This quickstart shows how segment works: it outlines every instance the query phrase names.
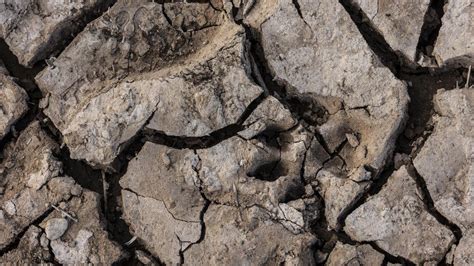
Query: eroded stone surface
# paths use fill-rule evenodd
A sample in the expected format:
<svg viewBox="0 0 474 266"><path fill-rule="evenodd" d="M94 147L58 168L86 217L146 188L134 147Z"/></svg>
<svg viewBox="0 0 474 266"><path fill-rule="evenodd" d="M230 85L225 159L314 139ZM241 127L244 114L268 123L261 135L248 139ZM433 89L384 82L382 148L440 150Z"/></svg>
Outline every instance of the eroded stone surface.
<svg viewBox="0 0 474 266"><path fill-rule="evenodd" d="M348 244L344 244L340 242L338 242L332 251L325 265L331 266L346 265L381 265L384 259L384 255L375 250L369 245L365 244L366 245L353 246Z"/></svg>
<svg viewBox="0 0 474 266"><path fill-rule="evenodd" d="M279 224L272 221L265 211L258 207L253 207L241 210L233 207L222 205L211 205L205 214L204 221L206 225L206 236L203 241L190 247L184 254L184 263L192 265L216 265L220 264L231 265L237 262L240 264L267 264L312 265L314 261L310 246L315 242L314 236L307 234L292 234Z"/></svg>
<svg viewBox="0 0 474 266"><path fill-rule="evenodd" d="M365 203L349 215L346 220L345 230L355 241L373 241L380 247L392 255L404 257L417 264L425 262L439 262L449 249L454 239L452 232L433 217L426 209L417 191L416 183L409 175L404 165L392 175L382 190L377 194L368 199Z"/></svg>
<svg viewBox="0 0 474 266"><path fill-rule="evenodd" d="M190 3L173 3L162 5L145 1L133 2L119 1L103 16L89 25L68 47L55 62L53 66L40 73L37 78L39 87L50 96L45 111L63 134L65 142L69 147L73 158L85 159L93 164L104 165L110 164L126 142L136 134L153 114L149 127L171 135L202 136L229 125L236 123L249 104L264 91L255 85L249 76L249 69L244 32L242 28L227 20L222 12L215 10L208 4Z"/></svg>
<svg viewBox="0 0 474 266"><path fill-rule="evenodd" d="M439 35L436 41L433 54L436 56L439 64L448 65L454 64L467 67L474 64L474 36L472 15L474 11L474 2L471 0L463 0L453 1L449 0L445 7L445 13L442 19L442 26L440 30Z"/></svg>
<svg viewBox="0 0 474 266"><path fill-rule="evenodd" d="M267 220L283 228L288 234L305 235L311 223L319 218L319 201L306 192L300 178L300 173L311 135L301 127L288 132L273 132L277 135L262 135L253 140L245 140L236 136L209 148L200 150L178 150L155 144L147 143L137 157L131 162L127 172L121 180L122 194L124 205L124 218L138 237L143 240L148 249L166 263L180 263L180 252L185 252L202 240L202 213L206 215L215 204L226 204L233 213L245 212L254 206L258 206L260 219ZM207 253L219 260L231 260L236 258L227 257L219 246ZM242 249L249 249L260 240L256 237L248 243L235 243ZM207 225L205 239L210 238L214 241L221 241L218 232L209 232ZM195 263L210 262L207 258L194 257L188 260ZM268 260L281 260L282 254L270 253ZM260 242L269 253L275 244ZM214 222L224 225L224 221L219 220ZM250 224L242 227L245 231Z"/></svg>
<svg viewBox="0 0 474 266"><path fill-rule="evenodd" d="M244 125L245 129L237 134L247 139L250 139L265 131L272 131L281 132L286 131L297 125L297 121L293 117L290 111L283 106L274 96L269 96L263 100L247 119L245 120Z"/></svg>
<svg viewBox="0 0 474 266"><path fill-rule="evenodd" d="M78 25L81 20L85 20L87 16L90 16L99 9L99 7L104 6L111 2L110 0L70 1L46 0L42 1L32 0L8 0L0 2L0 37L4 39L9 46L11 50L18 58L20 63L26 66L31 66L36 62L46 58L62 44L64 38L78 30Z"/></svg>
<svg viewBox="0 0 474 266"><path fill-rule="evenodd" d="M474 89L456 89L448 91L438 91L434 98L435 108L437 112L433 119L435 124L433 132L428 138L420 151L414 160L414 164L419 173L424 179L435 206L443 215L456 224L463 230L474 228L474 198L472 194L474 187L474 126L472 118L474 114L473 104L474 100Z"/></svg>
<svg viewBox="0 0 474 266"><path fill-rule="evenodd" d="M55 158L53 154L58 148L57 144L40 128L39 123L35 122L22 132L16 142L7 146L4 152L5 159L0 163L0 187L4 188L4 193L0 197L0 205L2 209L3 215L0 220L0 247L3 248L14 240L17 234L26 228L39 217L52 208L51 204L56 204L71 197L71 191L76 186L73 179L62 175L62 164ZM42 180L40 186L35 182L31 183L31 179L38 180Z"/></svg>
<svg viewBox="0 0 474 266"><path fill-rule="evenodd" d="M434 264L443 261L469 265L472 234L471 178L472 158L472 90L440 91L435 99L434 131L418 154L400 154L394 160L396 170L379 193L366 194L370 187L383 170L390 171L395 141L406 118L408 98L404 84L398 80L377 59L339 1L242 0L178 1L118 0L111 9L87 26L58 57L47 61L48 66L35 78L44 96L40 105L59 131L50 124L51 132L68 146L58 153L58 146L35 122L22 132L19 139L11 141L0 153L0 260L10 263L113 264L121 261L125 253L113 239L126 228L104 228L100 200L114 207L111 213L120 213L139 248L131 247L131 262L198 265L269 264L310 265L325 262L329 265L384 264L383 250L395 257L399 256L418 264ZM413 59L428 1L360 1L359 4L394 49ZM62 156L68 170L80 184L96 181L83 179L80 159L95 167L117 166L125 172L120 178L115 174L107 175L103 181L105 198L80 187L70 177L62 177L62 163L55 156ZM420 178L410 165L412 158L441 214L461 227L464 235L457 246L452 232L424 200L404 165L409 163L411 176ZM25 11L14 23L31 23L31 12L42 12L43 2L31 9L25 1ZM71 31L70 18L61 13L55 27ZM38 42L58 43L51 32ZM85 3L58 3L66 6L99 4L93 1ZM84 7L74 14L83 18L88 9ZM27 56L33 56L25 46L21 46ZM363 204L352 211L359 198ZM121 162L112 163L119 153ZM354 242L343 236L346 231ZM49 23L50 15L41 18ZM1 66L0 73L9 74ZM328 248L335 244L329 255Z"/></svg>
<svg viewBox="0 0 474 266"><path fill-rule="evenodd" d="M334 199L345 206L363 191L359 184L353 184L353 180L369 180L378 174L389 158L394 147L395 140L406 116L408 98L404 84L393 76L388 69L382 66L372 52L345 10L337 1L299 1L298 8L290 0L266 1L254 7L245 20L250 26L261 30L263 47L268 64L277 81L287 84L289 96L303 99L310 97L326 111L327 121L316 129L325 141L326 151L334 160L319 163L340 165L332 168L340 168L331 179L336 178L332 183L340 183L330 187L328 193L334 195L344 195L344 199ZM343 208L335 206L326 209L327 220L335 221ZM370 177L366 172L371 169ZM339 162L333 157L339 157ZM336 226L332 221L331 226Z"/></svg>
<svg viewBox="0 0 474 266"><path fill-rule="evenodd" d="M455 248L454 252L454 256L453 265L472 265L474 262L474 231L470 230L470 231L465 232L463 236L458 244Z"/></svg>
<svg viewBox="0 0 474 266"><path fill-rule="evenodd" d="M385 39L392 49L399 51L409 59L415 61L416 50L424 21L424 17L428 10L430 0L404 0L400 1L380 0L354 0L366 14L376 28L381 32Z"/></svg>
<svg viewBox="0 0 474 266"><path fill-rule="evenodd" d="M28 97L25 91L14 82L10 76L9 78L7 70L3 71L1 70L3 69L0 65L0 140L9 132L11 127L28 109L27 103Z"/></svg>
<svg viewBox="0 0 474 266"><path fill-rule="evenodd" d="M122 188L122 199L124 203L124 218L131 226L136 236L143 240L149 249L165 263L170 264L176 264L180 262L180 251L199 239L201 233L200 214L205 206L205 202L200 193L196 183L197 179L196 172L192 169L198 164L198 156L191 150L177 150L147 142L136 158L130 164L127 172L120 181Z"/></svg>

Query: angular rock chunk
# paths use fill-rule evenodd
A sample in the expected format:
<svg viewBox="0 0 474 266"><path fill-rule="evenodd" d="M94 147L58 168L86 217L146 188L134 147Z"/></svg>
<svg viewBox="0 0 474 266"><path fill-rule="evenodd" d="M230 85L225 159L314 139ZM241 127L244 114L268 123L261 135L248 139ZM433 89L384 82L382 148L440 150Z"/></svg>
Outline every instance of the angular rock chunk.
<svg viewBox="0 0 474 266"><path fill-rule="evenodd" d="M377 59L368 46L347 13L339 3L332 1L300 1L300 7L303 18L299 16L297 11L288 0L281 0L277 10L262 26L262 38L265 55L274 74L277 79L295 88L291 93L297 96L305 93L323 105L324 97L330 96L341 99L343 106L342 114L336 116L334 125L339 125L360 134L360 149L367 149L367 155L364 163L378 169L382 166L393 146L397 132L405 116L408 97L404 84L395 78L388 69L376 64ZM374 134L378 136L376 142L373 138ZM336 28L329 32L327 28Z"/></svg>
<svg viewBox="0 0 474 266"><path fill-rule="evenodd" d="M124 217L136 236L142 240L150 251L166 263L172 264L180 262L180 253L188 249L200 240L203 232L201 216L208 209L209 201L228 205L241 210L255 206L259 206L268 218L278 223L293 234L303 234L314 220L319 218L319 203L316 198L305 197L305 186L301 183L300 172L309 141L310 135L304 129L300 128L289 132L279 133L279 137L272 136L265 140L259 135L260 140L246 140L236 137L224 141L210 148L195 151L174 149L147 142L136 158L130 162L127 172L120 180L124 205Z"/></svg>
<svg viewBox="0 0 474 266"><path fill-rule="evenodd" d="M130 162L127 172L121 179L123 205L124 209L124 218L130 225L136 236L143 240L148 250L160 258L166 264L178 264L180 260L180 252L192 243L197 242L201 234L200 214L204 209L206 204L199 191L196 173L194 169L199 162L197 155L191 150L177 150L147 142L135 159Z"/></svg>
<svg viewBox="0 0 474 266"><path fill-rule="evenodd" d="M366 245L353 246L348 244L344 244L340 242L338 242L332 251L325 265L331 266L346 265L383 265L384 255L375 250L369 245L365 244Z"/></svg>
<svg viewBox="0 0 474 266"><path fill-rule="evenodd" d="M138 194L143 197L152 198L162 202L176 219L192 221L199 221L199 215L204 206L204 201L198 189L198 181L196 172L194 169L199 162L198 156L191 150L183 150L171 149L164 146L147 142L137 156L130 162L125 175L121 178L120 183L121 187Z"/></svg>
<svg viewBox="0 0 474 266"><path fill-rule="evenodd" d="M253 207L246 209L240 209L224 205L211 205L204 216L204 222L206 225L206 234L202 242L192 245L184 254L184 263L192 265L231 265L236 262L240 264L251 264L260 265L268 263L274 265L286 264L291 265L314 265L314 258L311 249L316 240L313 236L307 233L296 235L288 231L281 225L272 221L265 212L258 207Z"/></svg>
<svg viewBox="0 0 474 266"><path fill-rule="evenodd" d="M410 60L415 61L416 50L424 20L425 14L428 10L430 0L404 0L400 1L380 0L354 0L366 14L376 28L383 36L392 49L399 51Z"/></svg>
<svg viewBox="0 0 474 266"><path fill-rule="evenodd" d="M237 134L247 139L250 139L266 131L281 132L289 130L297 124L297 120L293 118L291 112L282 105L274 96L269 96L263 100L245 121L244 124L245 129Z"/></svg>
<svg viewBox="0 0 474 266"><path fill-rule="evenodd" d="M380 64L351 19L340 3L336 1L320 1L300 0L297 8L290 0L280 0L256 5L244 21L261 32L262 44L269 67L276 80L286 85L288 96L303 101L309 98L326 110L326 121L320 124L317 129L324 141L325 151L333 160L326 162L318 162L327 164L339 184L330 189L329 193L333 195L343 195L342 189L348 193L347 187L356 186L353 182L366 181L376 177L389 158L394 148L395 141L406 117L408 98L405 85L394 77L391 72ZM362 189L350 188L351 194L345 194L344 205L357 197ZM341 207L332 210L325 208L333 222Z"/></svg>
<svg viewBox="0 0 474 266"><path fill-rule="evenodd" d="M452 232L433 217L426 209L417 191L416 183L409 175L404 165L392 175L383 189L377 194L368 199L365 203L349 215L346 220L345 230L355 241L372 241L392 255L406 258L417 264L430 261L435 262L440 262L448 250L454 239Z"/></svg>
<svg viewBox="0 0 474 266"><path fill-rule="evenodd" d="M316 178L320 195L325 199L325 216L330 227L338 229L339 225L338 219L343 211L350 207L355 198L362 196L363 192L368 188L369 182L356 182L348 178L341 178L330 171L322 169L318 174Z"/></svg>
<svg viewBox="0 0 474 266"><path fill-rule="evenodd" d="M63 44L63 39L67 36L78 31L82 20L86 20L86 17L94 15L101 7L104 7L112 2L111 0L69 1L60 1L46 0L42 1L26 0L7 0L0 3L0 37L4 39L12 51L18 58L20 63L26 66L31 66L36 62L46 58Z"/></svg>
<svg viewBox="0 0 474 266"><path fill-rule="evenodd" d="M251 206L257 203L267 207L277 207L279 202L284 202L286 198L292 198L294 193L305 192L300 177L300 170L303 165L304 155L309 146L310 136L302 129L296 130L275 136L247 141L237 137L224 141L210 148L196 151L200 161L197 169L204 194L210 199L223 203L241 206ZM225 158L221 157L225 154Z"/></svg>
<svg viewBox="0 0 474 266"><path fill-rule="evenodd" d="M470 0L449 0L445 7L445 13L442 19L442 25L436 41L433 53L439 61L439 64L449 65L453 64L467 67L474 64L474 35L472 15L474 11L474 3Z"/></svg>
<svg viewBox="0 0 474 266"><path fill-rule="evenodd" d="M0 66L0 140L9 132L11 127L28 109L27 103L28 97L25 91L12 80L8 75L7 71L1 71L2 68Z"/></svg>
<svg viewBox="0 0 474 266"><path fill-rule="evenodd" d="M68 222L66 219L62 218L52 218L54 219L50 219L46 222L45 229L46 237L50 240L55 240L59 238L64 234L68 227Z"/></svg>
<svg viewBox="0 0 474 266"><path fill-rule="evenodd" d="M437 210L450 220L460 226L463 231L474 227L474 199L472 193L474 186L474 125L473 121L474 111L473 107L474 89L457 89L448 91L438 91L434 98L435 109L438 113L434 117L434 132L429 136L424 145L414 160L414 164L418 172L424 179Z"/></svg>
<svg viewBox="0 0 474 266"><path fill-rule="evenodd" d="M42 234L42 230L34 225L31 225L27 230L20 240L18 246L13 250L7 253L0 257L2 264L11 265L18 265L27 263L45 264L53 262L53 259L49 251L47 246L43 247L40 240Z"/></svg>
<svg viewBox="0 0 474 266"><path fill-rule="evenodd" d="M127 190L122 190L122 197L124 212L124 218L129 224L135 235L141 239L150 251L160 257L163 262L169 264L179 264L180 260L180 252L193 243L197 242L200 238L202 227L199 220L183 220L174 217L172 213L168 210L164 202L153 198L143 197ZM189 202L190 206L194 203ZM179 195L174 196L179 197Z"/></svg>
<svg viewBox="0 0 474 266"><path fill-rule="evenodd" d="M62 164L51 154L58 149L58 145L43 132L38 123L34 122L28 128L24 130L15 143L8 146L5 150L5 158L0 165L0 187L4 187L4 192L0 199L0 207L3 215L0 221L0 248L3 248L14 240L15 236L23 230L39 217L52 208L51 205L70 198L72 190L77 186L72 178L61 175L62 169ZM36 181L32 185L32 180ZM40 183L36 182L41 179Z"/></svg>
<svg viewBox="0 0 474 266"><path fill-rule="evenodd" d="M249 71L250 63L246 56L246 50L243 33L234 27L235 36L223 44L220 51L215 54L209 59L205 59L201 62L186 69L172 77L166 77L155 86L160 90L158 106L147 128L163 131L167 135L203 136L229 125L237 123L251 102L264 92L251 80Z"/></svg>
<svg viewBox="0 0 474 266"><path fill-rule="evenodd" d="M164 6L144 0L131 2L123 0L117 2L107 13L87 27L54 62L54 66L46 69L37 76L38 85L49 97L45 112L62 133L73 158L85 159L92 164L103 166L110 164L119 152L153 114L149 127L171 135L201 136L237 122L250 103L264 91L254 84L249 76L249 64L245 55L246 43L243 29L225 18L224 13L213 9L208 3L169 3Z"/></svg>
<svg viewBox="0 0 474 266"><path fill-rule="evenodd" d="M81 264L110 265L124 257L124 253L120 247L109 239L107 231L103 228L100 207L100 196L96 193L86 190L81 193L67 202L63 211L74 217L78 221L69 221L69 225L66 232L59 238L51 239L50 244L51 250L58 262L62 264L71 265ZM55 211L45 219L41 226L45 228L47 234L50 221L61 219L70 219L67 217L62 217L62 212Z"/></svg>
<svg viewBox="0 0 474 266"><path fill-rule="evenodd" d="M474 263L474 231L470 229L470 231L465 232L463 236L455 249L454 256L454 261L453 265L458 265L462 266L466 265L473 265Z"/></svg>

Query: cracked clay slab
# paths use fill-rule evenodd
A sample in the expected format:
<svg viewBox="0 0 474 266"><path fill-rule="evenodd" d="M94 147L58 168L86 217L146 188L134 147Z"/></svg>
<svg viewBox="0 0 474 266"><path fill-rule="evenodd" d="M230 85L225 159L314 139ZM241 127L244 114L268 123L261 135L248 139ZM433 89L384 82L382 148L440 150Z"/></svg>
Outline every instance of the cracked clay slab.
<svg viewBox="0 0 474 266"><path fill-rule="evenodd" d="M225 18L224 14L203 3L169 3L164 10L160 4L141 1L132 4L127 1L118 1L107 13L87 26L56 60L36 77L38 85L48 97L44 100L45 112L62 133L73 158L84 159L95 165L109 165L132 137L151 119L148 127L171 135L201 136L237 122L249 104L264 91L249 79L249 66L245 51L246 41L243 29ZM175 14L175 9L182 9L183 13L190 12L184 21L180 14Z"/></svg>
<svg viewBox="0 0 474 266"><path fill-rule="evenodd" d="M402 0L398 1L384 0L354 0L365 13L375 27L383 36L391 48L402 53L407 58L412 61L416 61L416 50L422 29L425 15L428 11L430 0Z"/></svg>
<svg viewBox="0 0 474 266"><path fill-rule="evenodd" d="M463 89L455 89L447 91L441 90L434 96L434 102L436 113L433 118L434 122L434 128L432 133L427 139L422 148L413 161L414 165L419 173L424 179L437 210L450 220L458 225L463 231L474 228L474 201L471 193L474 188L474 134L473 113L474 91L471 87Z"/></svg>
<svg viewBox="0 0 474 266"><path fill-rule="evenodd" d="M351 238L357 241L374 241L378 246L394 256L401 256L417 264L425 262L440 262L454 241L454 235L447 227L437 221L427 210L420 196L415 182L403 166L389 177L388 181L379 193L371 197L347 217L344 229Z"/></svg>
<svg viewBox="0 0 474 266"><path fill-rule="evenodd" d="M0 71L0 141L10 130L12 125L25 114L28 109L27 100L28 102L28 97L25 91L20 86L19 87L9 75L8 77L8 73L5 69L5 71ZM0 60L0 70L2 70L1 64L2 62Z"/></svg>
<svg viewBox="0 0 474 266"><path fill-rule="evenodd" d="M407 116L408 97L405 85L380 63L341 4L336 1L320 1L300 0L297 7L289 0L267 1L255 6L244 20L245 23L261 32L261 40L265 58L276 81L286 85L289 96L302 99L310 97L326 110L328 117L326 122L318 126L317 130L321 137L327 153L331 157L339 157L339 171L331 171L334 181L327 179L331 183L345 183L334 186L326 186L329 192L324 194L336 196L331 201L338 203L327 209L327 218L333 228L337 226L336 221L346 205L361 195L365 188L352 180L368 181L379 174L394 149L396 139ZM335 158L329 162L318 162L318 164L338 164ZM307 177L313 181L316 176ZM338 202L344 202L342 207Z"/></svg>
<svg viewBox="0 0 474 266"><path fill-rule="evenodd" d="M48 0L5 0L0 3L0 37L5 40L11 50L18 58L19 62L25 66L31 67L36 62L47 58L61 46L64 41L65 37L70 35L80 30L79 25L87 21L87 17L93 16L102 6L102 8L113 2L109 0L68 1Z"/></svg>
<svg viewBox="0 0 474 266"><path fill-rule="evenodd" d="M16 142L7 146L5 150L5 158L0 165L0 186L4 191L0 198L0 248L3 248L15 240L17 235L45 213L52 208L53 204L57 205L61 201L69 199L73 194L77 194L80 188L71 177L62 175L62 163L55 158L53 153L60 147L50 138L46 134L40 127L38 122L34 122L22 132Z"/></svg>

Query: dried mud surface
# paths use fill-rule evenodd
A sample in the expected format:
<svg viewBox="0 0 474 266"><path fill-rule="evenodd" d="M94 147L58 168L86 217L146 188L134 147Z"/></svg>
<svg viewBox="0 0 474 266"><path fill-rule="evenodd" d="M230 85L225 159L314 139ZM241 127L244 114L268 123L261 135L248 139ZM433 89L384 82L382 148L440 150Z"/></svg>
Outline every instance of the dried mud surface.
<svg viewBox="0 0 474 266"><path fill-rule="evenodd" d="M0 264L203 265L474 265L474 132L473 117L474 89L471 68L474 58L472 15L474 8L473 0L403 0L395 2L383 0L275 0L147 1L115 0L69 1L8 0L0 3Z"/></svg>

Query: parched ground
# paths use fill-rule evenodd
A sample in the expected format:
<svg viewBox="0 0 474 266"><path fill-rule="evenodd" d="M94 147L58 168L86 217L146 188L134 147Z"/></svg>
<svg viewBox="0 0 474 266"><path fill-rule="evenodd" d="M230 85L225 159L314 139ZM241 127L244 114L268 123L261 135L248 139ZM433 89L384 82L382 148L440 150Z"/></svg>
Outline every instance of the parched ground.
<svg viewBox="0 0 474 266"><path fill-rule="evenodd" d="M474 265L474 90L471 66L474 62L473 0L336 0L221 0L199 1L94 0L84 1L30 0L0 0L0 264L203 265Z"/></svg>

